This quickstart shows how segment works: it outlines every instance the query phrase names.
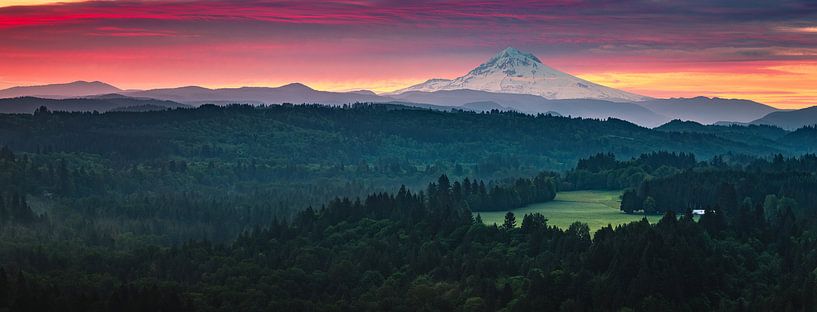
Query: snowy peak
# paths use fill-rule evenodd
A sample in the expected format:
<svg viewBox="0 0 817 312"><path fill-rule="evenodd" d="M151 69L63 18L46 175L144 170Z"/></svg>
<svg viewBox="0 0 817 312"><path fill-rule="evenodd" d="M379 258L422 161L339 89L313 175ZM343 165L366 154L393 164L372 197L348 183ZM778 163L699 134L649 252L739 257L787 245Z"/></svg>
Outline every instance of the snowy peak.
<svg viewBox="0 0 817 312"><path fill-rule="evenodd" d="M513 65L530 66L534 64L542 64L541 60L531 53L523 52L517 49L512 47L508 47L497 54L490 59L483 65L490 64L495 64L500 67L509 64Z"/></svg>
<svg viewBox="0 0 817 312"><path fill-rule="evenodd" d="M537 95L549 99L597 99L621 102L642 101L650 98L593 83L554 69L542 63L540 59L531 53L524 52L512 47L507 47L465 75L452 80L438 79L433 79L411 87L395 91L394 95L410 91L435 92L433 91L465 89L493 92Z"/></svg>
<svg viewBox="0 0 817 312"><path fill-rule="evenodd" d="M548 68L537 58L531 54L522 52L513 48L509 48L504 50L476 68L470 71L467 75L459 78L466 78L473 79L473 77L488 76L498 72L508 77L522 77L535 75L536 70L544 67L548 70L553 70ZM455 79L455 83L463 84L465 79Z"/></svg>

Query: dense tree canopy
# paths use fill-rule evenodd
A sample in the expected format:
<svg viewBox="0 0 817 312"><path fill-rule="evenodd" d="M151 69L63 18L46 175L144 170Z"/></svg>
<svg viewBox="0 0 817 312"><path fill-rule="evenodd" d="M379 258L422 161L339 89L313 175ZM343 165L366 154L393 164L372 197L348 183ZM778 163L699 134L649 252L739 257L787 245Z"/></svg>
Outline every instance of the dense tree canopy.
<svg viewBox="0 0 817 312"><path fill-rule="evenodd" d="M410 109L396 105L227 107L205 106L200 108L140 113L55 113L42 108L33 115L0 115L0 311L534 311L808 311L815 307L817 248L817 155L790 156L801 151L782 141L808 142L812 127L786 134L771 128L707 128L701 132L647 129L614 119L605 121L493 112L484 114ZM516 208L553 199L559 190L623 189L622 211L665 215L656 225L643 221L593 231L579 221L565 228L553 227L544 214L514 214ZM505 221L499 225L484 225L479 212L505 211ZM737 139L744 132L765 138L752 145ZM691 209L705 210L707 214L694 218Z"/></svg>

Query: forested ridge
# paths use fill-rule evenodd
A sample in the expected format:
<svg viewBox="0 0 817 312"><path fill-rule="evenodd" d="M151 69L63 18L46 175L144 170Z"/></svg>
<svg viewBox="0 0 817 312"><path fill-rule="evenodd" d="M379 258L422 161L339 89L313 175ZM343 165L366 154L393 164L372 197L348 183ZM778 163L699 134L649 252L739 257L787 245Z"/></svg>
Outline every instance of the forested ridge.
<svg viewBox="0 0 817 312"><path fill-rule="evenodd" d="M330 107L318 105L280 105L265 107L234 105L226 107L207 105L198 108L151 112L73 113L48 111L45 107L30 115L0 115L0 144L29 155L34 166L52 166L66 162L67 186L75 196L99 196L130 201L129 196L178 196L185 192L204 197L242 197L251 202L258 197L285 214L309 205L319 205L337 196L365 196L371 192L391 190L403 185L418 189L442 174L459 179L467 177L491 180L533 176L544 170L566 170L574 167L577 159L601 152L611 152L623 159L658 150L693 153L702 159L727 153L762 156L778 153L796 156L798 149L808 149L808 144L785 144L751 145L708 134L655 131L614 119L604 121L543 115L534 116L510 112L445 112L394 105L358 104L344 107Z"/></svg>
<svg viewBox="0 0 817 312"><path fill-rule="evenodd" d="M708 128L709 133L651 130L617 120L605 121L512 113L440 112L399 106L361 104L344 107L309 105L203 107L150 112L66 113L38 109L34 115L0 115L0 311L526 311L537 310L560 311L810 311L815 305L815 243L817 155L805 154L813 127L785 134L769 127L745 130L767 138L755 145L728 138L743 129ZM543 214L507 215L504 224L483 224L479 212L506 211L551 200L562 190L625 190L620 208L627 213L665 215L657 225L644 221L592 231L579 221L567 228L551 227ZM807 144L794 148L783 141L794 138ZM708 212L693 219L692 209Z"/></svg>
<svg viewBox="0 0 817 312"><path fill-rule="evenodd" d="M173 216L181 222L191 222L203 218L222 218L225 222L220 230L203 228L200 223L178 235L159 235L168 241L179 242L191 237L230 238L248 226L268 222L274 216L289 218L296 211L308 206L319 206L337 196L361 197L374 192L389 191L404 185L417 190L444 173L454 179L474 178L488 182L534 176L544 170L562 170L573 167L577 159L600 152L612 152L621 157L634 157L652 150L695 152L701 157L734 151L756 156L787 149L783 147L754 147L707 135L655 131L618 120L603 121L542 115L534 116L510 112L499 113L445 112L390 105L358 104L344 107L331 107L316 105L284 105L261 107L236 105L225 107L206 105L200 108L138 113L133 112L87 113L52 112L45 108L38 109L33 115L0 115L0 143L21 154L15 185L16 192L45 200L43 207L66 206L95 215L127 214L142 216L156 215L160 222ZM200 206L210 207L198 215L188 212ZM145 227L139 231L149 232L158 227Z"/></svg>

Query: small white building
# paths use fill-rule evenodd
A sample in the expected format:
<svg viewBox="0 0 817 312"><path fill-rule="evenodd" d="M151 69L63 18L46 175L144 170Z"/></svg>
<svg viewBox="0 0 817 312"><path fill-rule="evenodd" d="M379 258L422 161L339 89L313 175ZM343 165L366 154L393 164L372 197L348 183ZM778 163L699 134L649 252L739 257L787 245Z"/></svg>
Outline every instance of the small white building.
<svg viewBox="0 0 817 312"><path fill-rule="evenodd" d="M703 209L694 209L693 211L692 209L692 214L695 215L703 215L707 212Z"/></svg>

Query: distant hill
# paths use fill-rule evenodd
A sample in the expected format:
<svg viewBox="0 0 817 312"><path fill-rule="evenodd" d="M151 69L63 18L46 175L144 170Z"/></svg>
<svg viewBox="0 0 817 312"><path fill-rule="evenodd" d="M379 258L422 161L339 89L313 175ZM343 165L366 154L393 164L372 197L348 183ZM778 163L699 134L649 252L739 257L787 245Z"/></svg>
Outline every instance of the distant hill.
<svg viewBox="0 0 817 312"><path fill-rule="evenodd" d="M461 105L462 108L476 111L480 112L485 111L498 110L502 111L508 109L492 101L480 101L478 102L472 102Z"/></svg>
<svg viewBox="0 0 817 312"><path fill-rule="evenodd" d="M717 122L750 122L777 110L777 109L757 102L746 100L701 97L685 98L658 99L640 102L636 103L649 109L658 114L674 119L686 120L698 122L704 124L713 124Z"/></svg>
<svg viewBox="0 0 817 312"><path fill-rule="evenodd" d="M270 104L291 103L295 104L312 103L331 105L339 105L360 102L389 102L393 99L376 95L370 91L338 92L318 91L299 83L295 83L277 87L250 87L211 89L195 86L176 88L124 92L124 95L169 100L187 104L196 105L212 103L217 104L229 104L233 103L252 104Z"/></svg>
<svg viewBox="0 0 817 312"><path fill-rule="evenodd" d="M86 81L77 81L69 83L44 85L34 86L21 86L0 90L0 98L27 97L25 96L58 98L75 97L114 93L123 91L113 86L99 81L88 82Z"/></svg>
<svg viewBox="0 0 817 312"><path fill-rule="evenodd" d="M750 125L746 126L740 125L705 125L692 121L675 120L655 128L655 130L669 132L690 133L709 134L727 139L752 145L773 145L782 138L789 134L789 132L778 127L765 125Z"/></svg>
<svg viewBox="0 0 817 312"><path fill-rule="evenodd" d="M145 105L130 106L122 107L118 107L107 111L110 112L142 112L157 111L161 111L171 109L170 107L156 105L150 104L143 104Z"/></svg>
<svg viewBox="0 0 817 312"><path fill-rule="evenodd" d="M657 131L616 119L599 120L546 116L533 116L507 112L483 114L456 111L448 112L390 104L386 105L356 105L346 108L317 105L274 105L263 108L206 105L195 109L134 114L123 120L119 113L95 115L55 113L49 123L25 114L0 114L0 142L17 151L35 151L42 146L52 146L56 151L113 154L123 157L169 159L176 155L194 155L198 159L208 159L213 153L200 150L210 143L217 144L224 159L233 159L251 150L256 159L285 159L294 164L351 164L366 159L393 159L415 172L415 164L434 163L444 159L447 165L466 164L482 176L509 176L521 169L530 174L544 169L560 170L574 167L577 159L601 152L611 152L624 159L652 151L690 152L702 159L729 152L751 155L765 155L788 152L777 144L751 145L708 134Z"/></svg>
<svg viewBox="0 0 817 312"><path fill-rule="evenodd" d="M760 119L777 109L753 101L702 97L666 99L651 99L579 80L567 74L556 71L544 65L533 55L510 48L501 52L465 76L453 80L433 79L420 86L386 94L377 94L368 90L341 92L319 91L297 82L278 87L246 87L213 89L197 86L143 90L123 90L99 81L90 82L80 81L62 84L11 88L0 91L0 98L31 96L36 98L63 99L80 98L113 101L119 99L163 100L193 106L208 104L224 105L231 104L271 105L284 103L338 105L357 103L391 103L445 111L453 109L480 112L495 110L509 110L532 114L555 114L566 116L599 119L614 118L624 120L646 127L655 127L675 119L696 121L703 124L746 123ZM813 117L805 117L807 121L780 122L773 120L760 120L756 123L767 123L791 129L816 122ZM76 104L78 110L108 110L109 104L90 103ZM30 112L34 109L22 108L5 108L6 112ZM115 104L115 108L130 106L146 106L144 103L123 105ZM531 78L528 85L523 78ZM67 105L55 102L50 105Z"/></svg>
<svg viewBox="0 0 817 312"><path fill-rule="evenodd" d="M150 99L141 99L109 95L109 97L97 98L48 99L32 97L27 97L0 99L0 113L24 113L28 114L32 113L39 107L44 106L53 111L91 112L92 111L105 112L128 107L138 107L142 106L159 107L163 109L183 107L190 107L186 105L170 101Z"/></svg>
<svg viewBox="0 0 817 312"><path fill-rule="evenodd" d="M564 116L570 116L587 118L604 119L610 117L629 121L647 127L655 127L670 120L637 104L588 99L549 100L536 95L501 93L472 90L446 90L433 92L411 91L391 96L407 102L424 103L445 106L461 106L471 103L493 102L502 107L520 112L534 114L552 112L556 112Z"/></svg>
<svg viewBox="0 0 817 312"><path fill-rule="evenodd" d="M714 123L711 125L722 126L733 126L731 125L747 126L751 124L752 123L744 122L724 121L719 121Z"/></svg>
<svg viewBox="0 0 817 312"><path fill-rule="evenodd" d="M810 153L817 153L817 127L811 126L800 128L790 133L781 140L783 142L791 146L795 147L803 152Z"/></svg>
<svg viewBox="0 0 817 312"><path fill-rule="evenodd" d="M454 108L473 111L487 111L492 109L509 110L534 114L552 112L567 116L602 119L611 117L629 121L647 127L658 126L670 119L655 113L637 104L588 99L568 100L549 100L537 95L501 93L471 90L451 90L431 92L412 91L388 96L380 96L368 91L336 92L318 91L301 84L296 83L274 88L256 87L213 89L192 86L178 88L123 92L129 96L170 100L191 105L244 103L245 104L313 103L329 105L339 105L359 102L378 103L395 103L441 110L449 110Z"/></svg>
<svg viewBox="0 0 817 312"><path fill-rule="evenodd" d="M813 106L807 108L791 111L782 111L774 112L751 122L753 124L759 124L772 125L791 130L797 129L806 126L817 125L817 106Z"/></svg>

